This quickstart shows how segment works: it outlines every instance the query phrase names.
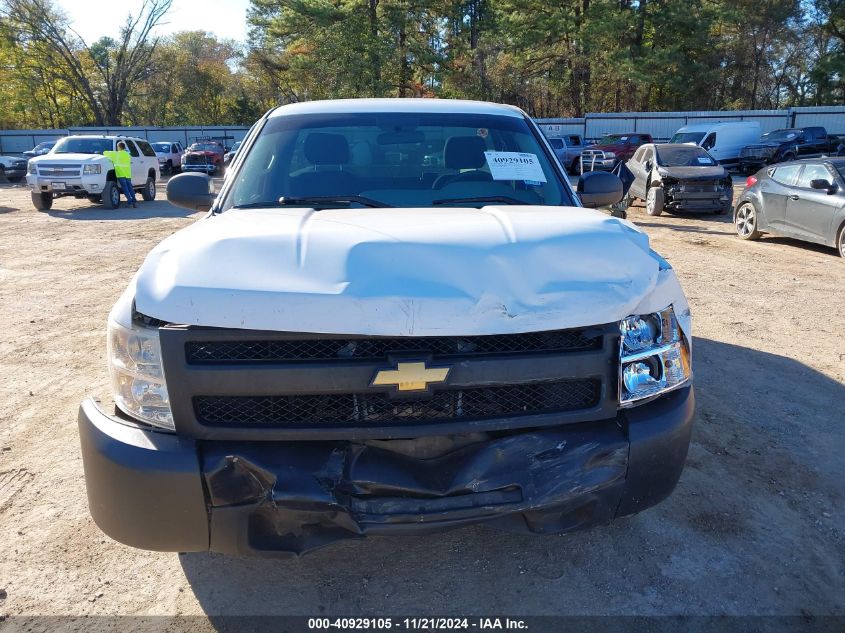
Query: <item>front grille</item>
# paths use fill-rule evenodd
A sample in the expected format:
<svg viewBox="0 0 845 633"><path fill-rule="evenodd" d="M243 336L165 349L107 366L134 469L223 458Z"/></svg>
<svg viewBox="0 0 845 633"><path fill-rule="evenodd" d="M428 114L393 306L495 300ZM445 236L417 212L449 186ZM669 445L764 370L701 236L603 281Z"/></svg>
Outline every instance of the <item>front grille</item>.
<svg viewBox="0 0 845 633"><path fill-rule="evenodd" d="M579 329L518 334L444 337L386 337L286 340L188 341L185 349L188 364L238 364L275 363L295 361L348 360L382 360L392 353L414 353L438 357L459 356L475 356L522 353L565 352L600 349L602 345L602 331L590 332Z"/></svg>
<svg viewBox="0 0 845 633"><path fill-rule="evenodd" d="M213 160L205 156L200 155L196 156L194 155L190 155L185 158L185 163L191 165L206 165L213 162Z"/></svg>
<svg viewBox="0 0 845 633"><path fill-rule="evenodd" d="M681 183L678 189L679 191L689 193L704 193L721 192L721 187L719 181L701 181L685 182Z"/></svg>
<svg viewBox="0 0 845 633"><path fill-rule="evenodd" d="M79 177L82 167L80 164L50 164L52 165L38 166L38 174L42 176L61 177Z"/></svg>
<svg viewBox="0 0 845 633"><path fill-rule="evenodd" d="M740 158L766 158L771 155L771 151L767 148L742 148L740 152Z"/></svg>
<svg viewBox="0 0 845 633"><path fill-rule="evenodd" d="M598 380L567 380L553 382L473 388L435 392L431 398L416 400L396 400L380 393L282 396L196 396L193 400L195 416L201 425L215 427L269 427L302 428L387 423L420 422L441 420L501 418L587 409L598 405L602 383Z"/></svg>

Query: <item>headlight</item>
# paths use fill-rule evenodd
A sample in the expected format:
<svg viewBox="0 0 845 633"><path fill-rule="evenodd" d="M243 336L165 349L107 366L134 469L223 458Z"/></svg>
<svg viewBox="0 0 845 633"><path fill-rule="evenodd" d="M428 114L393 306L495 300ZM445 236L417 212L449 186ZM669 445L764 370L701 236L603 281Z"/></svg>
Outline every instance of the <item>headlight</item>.
<svg viewBox="0 0 845 633"><path fill-rule="evenodd" d="M36 164L34 162L30 161L29 161L27 165L27 173L30 174L37 174Z"/></svg>
<svg viewBox="0 0 845 633"><path fill-rule="evenodd" d="M620 405L626 407L676 388L688 382L691 376L691 365L689 344L680 328L671 305L659 313L631 316L620 322L621 342L620 351L619 398Z"/></svg>
<svg viewBox="0 0 845 633"><path fill-rule="evenodd" d="M85 165L83 168L83 174L101 174L101 164L92 164L90 165Z"/></svg>
<svg viewBox="0 0 845 633"><path fill-rule="evenodd" d="M128 329L110 320L108 326L108 337L107 346L111 381L116 405L125 413L144 422L167 429L174 429L174 425L162 368L158 330L135 325Z"/></svg>
<svg viewBox="0 0 845 633"><path fill-rule="evenodd" d="M610 152L604 152L603 157L604 155L604 159L615 159L616 157L616 155L614 153Z"/></svg>

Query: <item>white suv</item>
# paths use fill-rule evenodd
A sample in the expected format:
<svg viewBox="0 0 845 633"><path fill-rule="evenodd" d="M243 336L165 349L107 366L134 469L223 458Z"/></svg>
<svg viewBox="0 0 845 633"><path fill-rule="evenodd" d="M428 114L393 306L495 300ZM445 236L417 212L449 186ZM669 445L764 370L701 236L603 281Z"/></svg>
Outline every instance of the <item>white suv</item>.
<svg viewBox="0 0 845 633"><path fill-rule="evenodd" d="M155 151L144 139L115 136L91 136L71 136L61 139L49 154L32 158L28 164L27 182L31 191L32 204L39 210L51 209L54 198L65 196L87 198L93 202L102 202L107 209L117 208L120 201L120 188L116 180L113 163L102 152L116 150L116 143L123 140L131 156L131 179L133 188L140 193L144 200L149 201L155 199L156 189L155 184L159 177L159 166Z"/></svg>

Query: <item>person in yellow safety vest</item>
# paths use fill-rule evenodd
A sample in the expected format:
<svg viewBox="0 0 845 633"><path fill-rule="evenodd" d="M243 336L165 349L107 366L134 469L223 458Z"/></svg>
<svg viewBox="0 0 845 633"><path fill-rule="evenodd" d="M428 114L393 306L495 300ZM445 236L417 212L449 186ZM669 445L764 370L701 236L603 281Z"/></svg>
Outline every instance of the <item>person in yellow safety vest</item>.
<svg viewBox="0 0 845 633"><path fill-rule="evenodd" d="M135 195L131 180L131 157L129 153L126 149L126 144L122 141L117 142L117 151L104 151L103 154L112 161L115 169L115 174L118 184L121 188L127 200L127 206L131 205L134 209L137 205Z"/></svg>

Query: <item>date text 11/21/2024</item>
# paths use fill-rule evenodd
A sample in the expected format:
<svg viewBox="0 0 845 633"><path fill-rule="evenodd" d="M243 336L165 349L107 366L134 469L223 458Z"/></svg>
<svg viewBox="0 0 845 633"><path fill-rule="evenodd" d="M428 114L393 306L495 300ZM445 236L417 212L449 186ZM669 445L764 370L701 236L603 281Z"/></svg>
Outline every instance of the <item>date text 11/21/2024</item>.
<svg viewBox="0 0 845 633"><path fill-rule="evenodd" d="M468 618L445 618L431 617L409 618L395 618L385 617L371 618L362 617L358 618L308 618L308 630L388 630L392 629L429 631L440 630L528 630L528 624L521 619L490 617Z"/></svg>

